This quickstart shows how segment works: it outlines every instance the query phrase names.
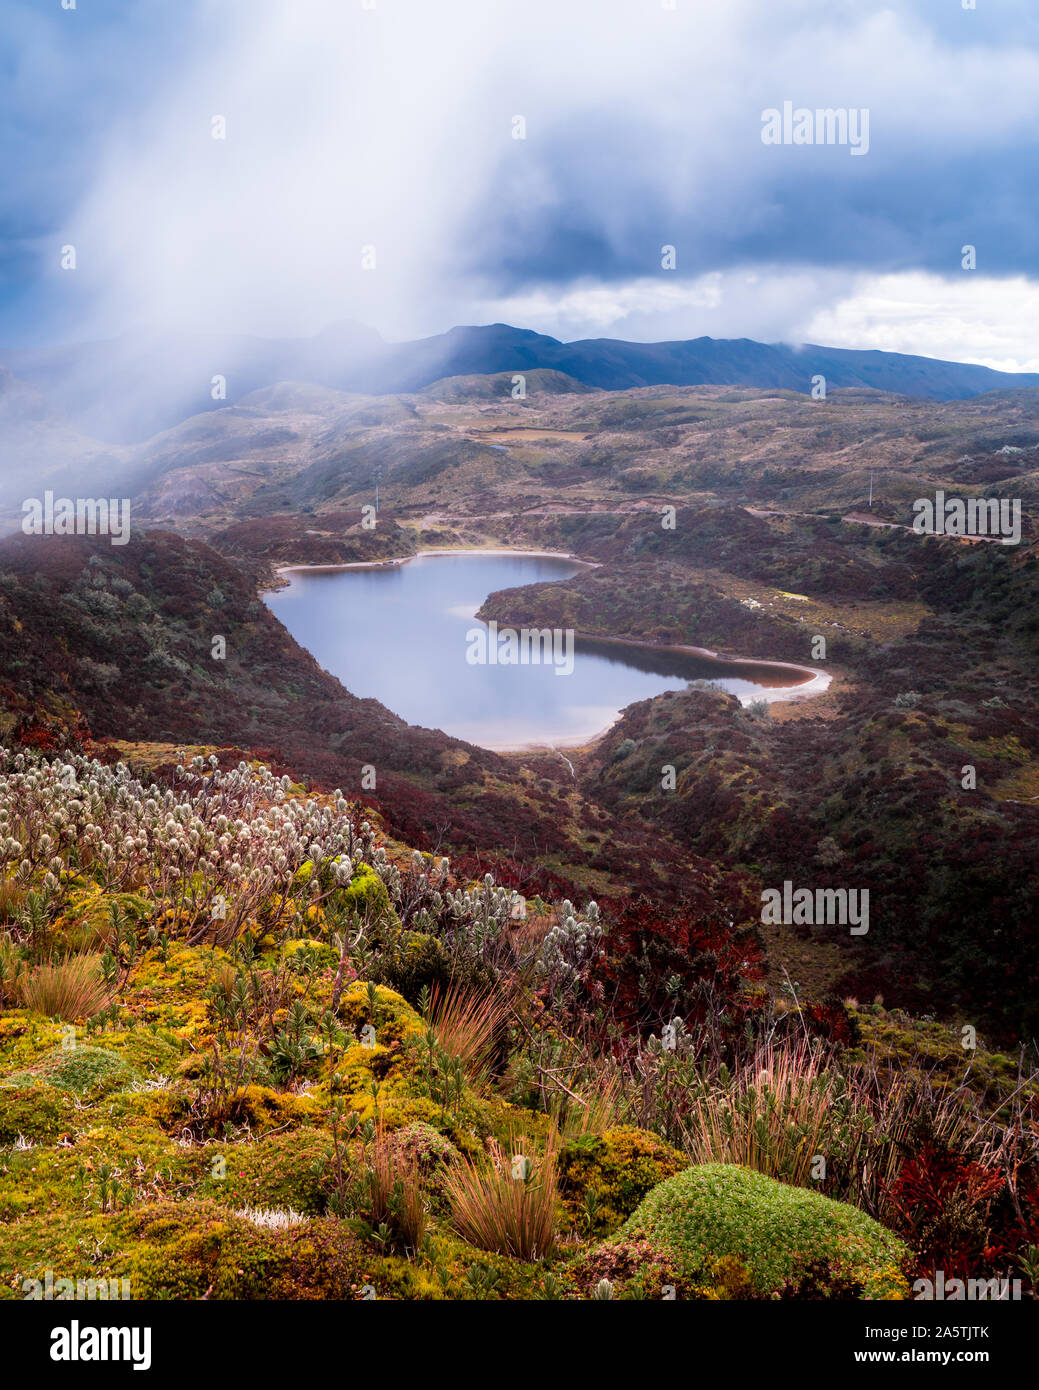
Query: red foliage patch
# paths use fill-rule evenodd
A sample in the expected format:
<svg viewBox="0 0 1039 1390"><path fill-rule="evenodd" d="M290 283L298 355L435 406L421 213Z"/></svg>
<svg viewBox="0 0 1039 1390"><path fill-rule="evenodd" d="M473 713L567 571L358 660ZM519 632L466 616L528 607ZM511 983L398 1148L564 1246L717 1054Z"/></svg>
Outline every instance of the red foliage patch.
<svg viewBox="0 0 1039 1390"><path fill-rule="evenodd" d="M710 1025L729 1038L741 1032L746 1019L760 1008L760 998L746 987L763 977L763 952L756 931L735 927L725 912L695 908L687 904L669 910L642 898L627 903L604 935L601 950L587 972L588 987L611 1007L618 1021L646 1035L679 1016L688 1028Z"/></svg>
<svg viewBox="0 0 1039 1390"><path fill-rule="evenodd" d="M989 1219L990 1208L1006 1182L1003 1174L929 1141L920 1151L906 1158L887 1195L892 1223L917 1253L921 1273L931 1276L940 1268L948 1278L980 1277L1005 1252L1002 1242L993 1245Z"/></svg>

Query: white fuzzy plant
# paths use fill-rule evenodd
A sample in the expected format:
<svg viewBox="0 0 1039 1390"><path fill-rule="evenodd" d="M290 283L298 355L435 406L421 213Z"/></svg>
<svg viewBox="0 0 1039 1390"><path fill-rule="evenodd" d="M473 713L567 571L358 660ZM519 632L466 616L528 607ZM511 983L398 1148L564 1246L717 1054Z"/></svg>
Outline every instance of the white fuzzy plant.
<svg viewBox="0 0 1039 1390"><path fill-rule="evenodd" d="M48 758L0 748L0 875L59 899L71 875L84 871L107 892L146 889L188 923L188 941L229 941L262 906L278 903L271 926L302 924L304 907L349 884L358 866L366 861L384 883L394 907L413 930L451 931L467 950L480 953L508 936L516 895L487 874L478 886L450 889L448 861L416 853L404 873L375 842L369 821L356 826L348 802L339 789L323 800L289 797L290 779L244 763L222 772L215 756L177 767L175 788L141 783L122 762L113 766L79 755ZM586 962L603 933L594 901L580 915L567 899L559 907L556 922L537 949L535 968L538 976L573 975Z"/></svg>

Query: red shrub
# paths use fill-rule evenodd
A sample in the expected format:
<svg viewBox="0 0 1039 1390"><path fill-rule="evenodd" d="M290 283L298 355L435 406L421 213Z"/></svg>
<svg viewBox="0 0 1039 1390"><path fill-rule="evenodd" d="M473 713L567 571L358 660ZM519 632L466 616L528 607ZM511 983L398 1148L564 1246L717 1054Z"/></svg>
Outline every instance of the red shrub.
<svg viewBox="0 0 1039 1390"><path fill-rule="evenodd" d="M986 1268L1006 1252L992 1241L989 1218L992 1203L1005 1185L1004 1174L930 1142L918 1152L906 1158L887 1195L889 1220L917 1253L920 1271L929 1275L941 1268L948 1278L980 1277Z"/></svg>
<svg viewBox="0 0 1039 1390"><path fill-rule="evenodd" d="M741 1032L745 1019L760 1007L759 997L746 986L763 978L761 941L752 929L734 927L723 910L698 910L687 904L667 909L642 898L628 903L606 930L598 957L591 963L585 979L592 993L610 1006L618 1022L646 1034L679 1016L689 1029L710 1023L726 1037Z"/></svg>

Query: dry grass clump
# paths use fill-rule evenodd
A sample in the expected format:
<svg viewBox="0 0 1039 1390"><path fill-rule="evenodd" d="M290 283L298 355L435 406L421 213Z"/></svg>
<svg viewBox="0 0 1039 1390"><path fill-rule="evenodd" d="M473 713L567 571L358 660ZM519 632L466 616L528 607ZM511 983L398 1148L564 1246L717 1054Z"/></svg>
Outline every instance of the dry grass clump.
<svg viewBox="0 0 1039 1390"><path fill-rule="evenodd" d="M545 1258L555 1249L557 1197L555 1139L550 1139L539 1155L531 1157L527 1142L517 1136L506 1146L490 1140L487 1160L479 1164L465 1160L445 1176L445 1189L450 1202L453 1225L462 1238L478 1248L530 1262Z"/></svg>
<svg viewBox="0 0 1039 1390"><path fill-rule="evenodd" d="M0 1003L14 1003L20 999L18 981L24 965L16 950L10 935L6 933L0 937Z"/></svg>
<svg viewBox="0 0 1039 1390"><path fill-rule="evenodd" d="M511 1010L509 999L498 992L489 992L451 985L446 990L434 992L430 1004L430 1017L437 1044L442 1052L460 1063L470 1086L481 1090L489 1082L496 1052Z"/></svg>
<svg viewBox="0 0 1039 1390"><path fill-rule="evenodd" d="M0 881L0 923L12 923L17 920L18 914L25 897L25 891L16 882L13 878L5 878Z"/></svg>
<svg viewBox="0 0 1039 1390"><path fill-rule="evenodd" d="M686 1146L695 1163L725 1163L748 1167L789 1183L810 1185L814 1156L828 1153L832 1119L839 1102L840 1077L825 1067L819 1051L803 1039L788 1045L768 1043L759 1048L751 1061L724 1082L718 1081L692 1100Z"/></svg>
<svg viewBox="0 0 1039 1390"><path fill-rule="evenodd" d="M53 1018L69 1021L89 1018L101 1012L109 1003L109 990L100 973L100 958L96 955L78 955L58 963L37 965L18 978L18 991L25 1007Z"/></svg>
<svg viewBox="0 0 1039 1390"><path fill-rule="evenodd" d="M363 1170L358 1203L364 1218L374 1229L377 1235L384 1232L389 1243L399 1250L413 1253L420 1248L425 1234L427 1213L423 1201L417 1157L402 1150L380 1124Z"/></svg>
<svg viewBox="0 0 1039 1390"><path fill-rule="evenodd" d="M547 1108L558 1126L565 1142L593 1135L600 1135L625 1121L625 1101L623 1077L616 1065L603 1065L586 1079L575 1079L572 1085L550 1096ZM556 1077L557 1085L563 1084Z"/></svg>

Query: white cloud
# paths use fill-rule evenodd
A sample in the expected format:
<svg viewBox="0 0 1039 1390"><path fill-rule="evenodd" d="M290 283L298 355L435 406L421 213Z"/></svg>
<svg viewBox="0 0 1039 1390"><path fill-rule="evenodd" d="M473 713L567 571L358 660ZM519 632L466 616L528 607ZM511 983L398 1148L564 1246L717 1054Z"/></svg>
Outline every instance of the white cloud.
<svg viewBox="0 0 1039 1390"><path fill-rule="evenodd" d="M835 346L881 349L982 364L999 370L1038 372L1039 368L1035 328L1039 320L1039 282L1021 277L997 279L966 271L957 279L914 273L862 278L851 292L797 323L797 339Z"/></svg>
<svg viewBox="0 0 1039 1390"><path fill-rule="evenodd" d="M636 324L647 320L660 325L675 317L686 323L719 307L723 299L723 275L712 273L691 282L672 281L663 283L647 279L617 284L582 282L565 289L550 287L535 289L504 298L477 301L476 317L515 323L563 338L601 335L637 338Z"/></svg>
<svg viewBox="0 0 1039 1390"><path fill-rule="evenodd" d="M954 279L913 272L880 276L807 268L796 270L768 265L707 274L685 283L664 275L612 285L581 281L566 287L545 286L506 298L476 301L472 307L474 321L498 320L519 324L562 339L603 336L639 341L656 341L705 335L891 351L986 365L999 370L1039 372L1034 325L1039 321L1039 283L1022 277L999 279L966 272Z"/></svg>
<svg viewBox="0 0 1039 1390"><path fill-rule="evenodd" d="M789 339L791 327L810 309L824 310L852 290L857 278L852 273L813 268L793 269L759 265L730 271L713 271L685 282L669 272L611 285L585 280L566 286L545 285L507 297L475 301L470 317L477 321L498 320L519 324L566 340L581 337L606 336L636 341L683 339L704 335L719 338L744 336L770 342Z"/></svg>
<svg viewBox="0 0 1039 1390"><path fill-rule="evenodd" d="M79 277L95 296L94 334L148 323L277 335L311 333L340 318L363 319L395 338L439 331L456 322L499 317L564 336L816 338L893 347L994 361L1033 359L1016 294L978 281L951 302L943 282L911 274L864 281L850 270L760 265L732 271L718 252L751 226L765 245L773 234L774 192L803 151L765 151L760 142L760 110L781 101L872 107L870 157L833 166L838 180L854 169L925 161L934 153L993 148L1039 123L1039 55L1006 44L951 48L904 8L867 12L852 0L728 0L722 5L616 0L380 0L372 11L350 0L200 0L193 12L200 36L192 60L161 76L150 108L121 117L89 194L60 234L79 248ZM505 189L504 224L520 228L512 259L545 266L541 285L518 273L516 292L502 296L487 201ZM596 238L604 267L645 244L647 274L611 285L592 248L568 285L557 283L572 208L574 242ZM683 219L688 232L673 282L652 273L659 248ZM217 113L228 120L227 142L210 139L210 120ZM509 138L515 114L528 118L527 141ZM377 270L361 270L361 246L376 247ZM489 243L474 242L473 228L486 225ZM645 230L646 208L665 225ZM686 279L696 255L703 273ZM552 161L569 138L567 160Z"/></svg>

